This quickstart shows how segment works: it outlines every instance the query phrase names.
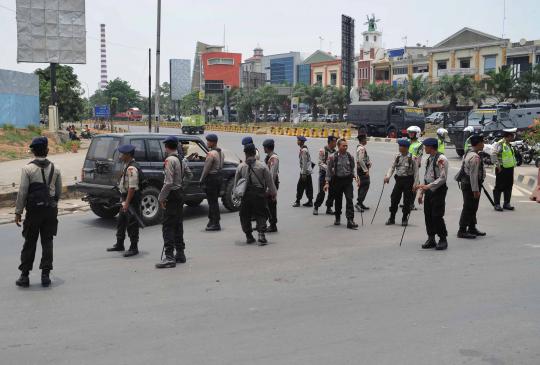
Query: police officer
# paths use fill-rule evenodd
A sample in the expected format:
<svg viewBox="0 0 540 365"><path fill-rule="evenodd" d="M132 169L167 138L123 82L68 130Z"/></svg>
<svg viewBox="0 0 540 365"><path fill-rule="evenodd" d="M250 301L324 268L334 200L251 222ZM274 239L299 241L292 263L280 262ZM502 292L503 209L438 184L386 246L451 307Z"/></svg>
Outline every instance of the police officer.
<svg viewBox="0 0 540 365"><path fill-rule="evenodd" d="M477 135L473 135L470 139L472 149L467 151L463 159L462 167L456 180L459 182L463 197L463 209L461 214L457 236L458 238L473 239L479 236L484 236L487 234L478 230L476 226L477 222L477 217L476 217L481 196L481 188L486 175L482 159L478 153L483 150L484 146L483 136Z"/></svg>
<svg viewBox="0 0 540 365"><path fill-rule="evenodd" d="M358 224L354 223L353 190L353 180L358 181L355 172L355 164L354 157L347 151L348 145L346 140L340 139L337 143L338 150L328 158L325 188L326 192L331 187L334 194L335 210L335 220L334 225L341 225L342 200L344 194L346 201L346 208L347 228L352 229L358 228Z"/></svg>
<svg viewBox="0 0 540 365"><path fill-rule="evenodd" d="M359 186L358 185L357 203L355 207L357 211L362 212L370 209L366 205L365 207L364 202L368 192L370 184L370 178L369 171L372 165L366 148L367 142L367 136L365 132L359 131L357 139L358 137L359 144L356 151L356 158L358 182Z"/></svg>
<svg viewBox="0 0 540 365"><path fill-rule="evenodd" d="M398 139L399 148L399 152L394 158L393 162L384 179L384 183L388 184L393 174L394 175L395 183L391 196L390 216L385 225L391 225L395 224L395 216L397 212L399 203L403 194L403 209L402 226L408 225L408 220L412 204L414 200L414 190L418 182L418 166L414 161L411 154L409 153L410 141L406 139Z"/></svg>
<svg viewBox="0 0 540 365"><path fill-rule="evenodd" d="M410 126L407 130L410 142L409 151L413 159L417 165L418 169L420 169L422 160L423 152L423 147L422 143L419 139L421 133L421 129L417 126ZM416 210L416 208L413 201L411 208L412 210Z"/></svg>
<svg viewBox="0 0 540 365"><path fill-rule="evenodd" d="M246 136L245 138L244 136L241 142L242 146L244 146L244 147L248 144L254 144L253 139L251 136ZM258 149L256 147L256 159L259 160L260 160L260 154Z"/></svg>
<svg viewBox="0 0 540 365"><path fill-rule="evenodd" d="M124 242L127 231L130 241L130 247L128 251L124 253L124 257L130 257L138 254L139 228L139 224L135 215L140 215L141 203L139 173L140 169L134 158L135 146L128 144L117 147L120 154L120 159L123 163L122 172L118 185L119 190L122 202L117 222L116 244L106 250L110 252L121 251L125 251Z"/></svg>
<svg viewBox="0 0 540 365"><path fill-rule="evenodd" d="M492 161L496 169L496 183L493 191L496 211L510 210L514 210L514 207L510 203L512 193L514 178L514 169L517 164L516 162L515 153L510 143L514 140L514 135L517 131L517 128L503 129L503 138L495 143L491 158ZM501 208L500 202L501 194L504 194L504 204Z"/></svg>
<svg viewBox="0 0 540 365"><path fill-rule="evenodd" d="M302 205L305 207L313 207L313 187L311 175L314 164L312 163L308 147L304 143L308 140L303 136L297 136L297 143L300 148L299 154L300 176L297 185L297 189L296 200L292 207L300 207L300 201L305 191L308 201Z"/></svg>
<svg viewBox="0 0 540 365"><path fill-rule="evenodd" d="M246 236L246 243L249 244L256 242L252 234L253 229L251 223L252 218L255 218L257 224L258 238L259 245L266 245L267 241L265 234L267 214L267 195L275 200L277 192L275 185L270 172L265 164L255 159L255 154L256 150L254 144L247 144L244 148L246 159L238 167L235 176L235 187L239 179L243 178L247 179L247 187L242 199L240 210L240 218L242 229Z"/></svg>
<svg viewBox="0 0 540 365"><path fill-rule="evenodd" d="M318 215L318 208L323 204L325 196L325 192L324 188L326 180L325 179L327 168L327 163L328 157L336 151L336 147L337 137L332 135L327 137L327 145L320 149L319 154L318 162L319 172L319 189L314 205L313 215ZM332 210L333 200L333 194L331 189L329 189L327 198L326 203L326 214L335 214Z"/></svg>
<svg viewBox="0 0 540 365"><path fill-rule="evenodd" d="M17 226L21 227L22 215L25 208L26 212L22 234L25 239L21 253L21 263L19 267L21 274L15 285L22 287L29 287L29 273L33 267L38 237L41 236L42 256L39 268L42 270L41 283L43 287L48 287L51 283L49 275L53 267L53 238L57 233L58 222L57 217L58 212L57 203L59 201L62 189L61 172L47 159L48 151L48 141L46 137L35 137L29 146L36 159L23 167L21 173L21 181L16 201L15 216L15 222Z"/></svg>
<svg viewBox="0 0 540 365"><path fill-rule="evenodd" d="M420 204L424 203L424 214L428 239L422 247L424 249L434 248L437 250L446 250L448 245L447 238L447 232L444 219L445 209L445 200L448 188L446 183L448 171L448 159L437 151L438 146L438 142L436 138L428 138L422 142L426 152L429 156L426 163L426 169L424 179L424 184L416 186L420 192L418 200ZM439 236L439 243L435 239L435 235Z"/></svg>
<svg viewBox="0 0 540 365"><path fill-rule="evenodd" d="M160 205L164 210L164 217L162 225L162 230L165 256L160 263L155 264L156 268L171 268L176 266L176 263L186 263L185 251L185 244L183 234L183 211L184 193L183 189L185 177L191 176L191 172L185 161L178 155L178 146L179 142L177 138L173 136L169 136L163 141L167 155L164 164L164 183L158 198ZM176 255L173 254L176 248Z"/></svg>
<svg viewBox="0 0 540 365"><path fill-rule="evenodd" d="M221 230L220 223L220 215L218 199L220 193L222 176L221 173L224 163L224 155L221 149L217 146L218 138L216 134L209 134L206 137L208 147L210 150L207 155L201 177L200 183L204 184L209 208L208 216L209 220L205 231L217 231Z"/></svg>
<svg viewBox="0 0 540 365"><path fill-rule="evenodd" d="M277 192L279 188L279 157L274 151L275 145L275 141L272 139L266 139L263 143L264 151L266 154L265 163L269 170ZM267 194L267 201L269 213L269 228L265 231L269 233L277 232L277 199Z"/></svg>
<svg viewBox="0 0 540 365"><path fill-rule="evenodd" d="M475 133L475 130L473 126L468 126L464 128L463 132L465 142L464 143L464 152L466 153L471 147L470 140L471 136Z"/></svg>
<svg viewBox="0 0 540 365"><path fill-rule="evenodd" d="M443 128L439 128L436 133L438 138L438 152L442 154L445 154L446 140L446 136L448 135L448 131L447 130Z"/></svg>

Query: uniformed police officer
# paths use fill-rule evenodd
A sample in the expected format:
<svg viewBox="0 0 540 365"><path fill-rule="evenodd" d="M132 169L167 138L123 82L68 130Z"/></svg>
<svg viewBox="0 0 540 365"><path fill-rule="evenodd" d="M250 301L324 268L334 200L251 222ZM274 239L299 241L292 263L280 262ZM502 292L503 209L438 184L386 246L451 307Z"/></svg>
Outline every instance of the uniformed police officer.
<svg viewBox="0 0 540 365"><path fill-rule="evenodd" d="M279 157L274 151L275 145L275 141L272 139L266 139L263 143L264 151L266 154L265 163L269 170L277 192L279 188ZM267 194L267 201L269 213L269 228L265 231L269 233L277 232L277 199Z"/></svg>
<svg viewBox="0 0 540 365"><path fill-rule="evenodd" d="M445 154L446 140L446 136L448 135L448 131L444 128L438 128L436 134L437 134L438 142L438 152L444 154Z"/></svg>
<svg viewBox="0 0 540 365"><path fill-rule="evenodd" d="M244 136L241 142L242 146L244 146L244 147L248 144L254 144L253 138L250 136L246 136L245 138ZM256 147L256 156L255 156L257 160L260 160L260 154L258 149Z"/></svg>
<svg viewBox="0 0 540 365"><path fill-rule="evenodd" d="M335 210L335 220L334 225L341 225L342 200L344 194L346 201L346 208L347 228L352 229L358 228L358 224L354 223L353 190L353 179L359 184L355 172L355 164L354 157L347 151L348 145L346 140L340 139L337 144L337 151L328 157L325 189L327 190L331 188L334 194Z"/></svg>
<svg viewBox="0 0 540 365"><path fill-rule="evenodd" d="M477 229L477 213L481 196L482 185L486 175L482 159L478 154L483 150L484 146L483 136L478 135L474 135L470 137L471 150L467 151L463 159L462 167L456 179L460 185L463 197L463 208L460 219L457 237L468 239L473 239L479 236L485 236L486 232L482 232Z"/></svg>
<svg viewBox="0 0 540 365"><path fill-rule="evenodd" d="M464 153L468 151L471 147L470 140L471 136L475 133L475 130L473 126L468 126L463 129L464 144Z"/></svg>
<svg viewBox="0 0 540 365"><path fill-rule="evenodd" d="M22 234L25 240L21 253L21 263L19 267L21 274L15 285L22 287L29 287L29 273L33 267L38 237L41 236L42 256L39 268L42 270L41 283L43 287L48 287L51 283L49 275L53 267L53 238L57 233L58 222L57 217L58 211L57 204L60 198L62 189L61 172L47 159L48 151L48 141L46 137L35 137L29 147L36 158L22 168L20 185L16 200L15 217L15 224L20 227L22 219L22 212L26 209L25 219L23 223L23 230Z"/></svg>
<svg viewBox="0 0 540 365"><path fill-rule="evenodd" d="M514 210L514 207L510 203L514 180L514 169L517 164L514 150L510 143L514 140L514 136L517 131L516 127L511 129L503 129L503 138L495 143L491 158L492 161L496 169L496 184L493 192L496 211L510 210ZM502 208L500 204L501 194L504 194L504 203Z"/></svg>
<svg viewBox="0 0 540 365"><path fill-rule="evenodd" d="M171 268L176 266L176 263L186 263L185 251L185 244L183 234L183 212L184 194L183 187L186 176L191 176L191 172L185 161L178 155L178 139L173 136L169 136L163 141L167 155L164 164L164 183L158 198L159 203L164 210L164 217L162 225L162 229L164 244L164 250L165 256L160 263L156 264L156 268ZM176 255L173 254L176 248Z"/></svg>
<svg viewBox="0 0 540 365"><path fill-rule="evenodd" d="M311 175L314 166L311 160L309 150L305 143L307 141L306 137L302 136L297 136L297 143L300 148L299 154L300 176L297 185L297 189L296 200L292 207L300 207L300 201L305 191L308 201L302 205L305 207L313 207L313 187Z"/></svg>
<svg viewBox="0 0 540 365"><path fill-rule="evenodd" d="M257 224L258 238L259 245L266 245L267 241L265 234L267 214L267 195L275 200L277 192L275 185L270 172L265 164L255 159L255 154L256 150L254 144L247 144L244 148L246 159L238 167L235 176L235 187L241 177L247 179L247 186L243 196L239 214L242 228L246 236L246 243L249 244L256 242L252 234L253 229L251 223L252 218L255 218Z"/></svg>
<svg viewBox="0 0 540 365"><path fill-rule="evenodd" d="M399 152L394 158L393 162L384 179L384 183L388 184L393 174L394 175L395 183L391 196L390 216L385 225L391 225L395 224L395 216L397 212L399 203L403 194L403 209L402 226L408 225L408 220L412 204L414 200L414 190L418 182L418 167L409 152L410 140L404 139L398 139L399 148Z"/></svg>
<svg viewBox="0 0 540 365"><path fill-rule="evenodd" d="M409 148L409 152L417 165L418 169L420 169L423 155L423 147L422 143L419 139L421 133L421 129L417 126L410 126L407 131L409 138L410 144ZM411 208L411 210L416 210L416 208L413 201Z"/></svg>
<svg viewBox="0 0 540 365"><path fill-rule="evenodd" d="M416 186L420 192L418 200L420 204L424 203L424 214L428 239L422 247L424 249L434 248L437 250L446 250L448 245L447 238L447 232L444 219L445 209L445 200L448 188L446 183L448 171L448 159L437 151L438 146L438 142L436 138L428 138L422 142L426 152L429 156L426 163L426 168L424 180L424 184ZM439 236L439 241L435 241L435 235Z"/></svg>
<svg viewBox="0 0 540 365"><path fill-rule="evenodd" d="M218 201L221 188L222 177L221 173L224 163L224 155L221 149L217 146L218 136L214 134L209 134L206 137L208 147L210 150L207 155L200 181L205 186L205 190L209 207L209 211L208 215L209 221L206 228L206 231L217 231L221 230L220 223L220 214Z"/></svg>
<svg viewBox="0 0 540 365"><path fill-rule="evenodd" d="M116 244L106 250L110 252L119 251L121 252L125 250L124 243L126 235L126 229L130 240L130 247L128 251L124 253L124 257L130 257L138 254L139 228L139 224L135 214L140 215L141 206L141 202L139 178L139 167L134 158L135 146L128 144L117 147L120 154L120 159L123 163L122 172L118 185L118 188L121 195L121 207L117 222Z"/></svg>
<svg viewBox="0 0 540 365"><path fill-rule="evenodd" d="M365 132L359 131L357 139L358 137L359 144L356 151L356 158L358 182L357 205L356 203L355 207L357 211L362 212L369 209L369 207L365 206L364 202L368 192L370 184L370 178L369 171L372 165L366 148L367 142L367 135Z"/></svg>
<svg viewBox="0 0 540 365"><path fill-rule="evenodd" d="M327 162L328 158L331 154L335 153L336 149L337 137L332 135L327 137L327 145L320 149L319 154L318 162L319 172L319 189L314 205L313 215L318 215L318 208L323 204L325 196L325 192L324 188L326 180L325 179L327 168ZM333 194L331 189L329 189L327 198L326 203L326 214L335 214L332 210L333 200Z"/></svg>

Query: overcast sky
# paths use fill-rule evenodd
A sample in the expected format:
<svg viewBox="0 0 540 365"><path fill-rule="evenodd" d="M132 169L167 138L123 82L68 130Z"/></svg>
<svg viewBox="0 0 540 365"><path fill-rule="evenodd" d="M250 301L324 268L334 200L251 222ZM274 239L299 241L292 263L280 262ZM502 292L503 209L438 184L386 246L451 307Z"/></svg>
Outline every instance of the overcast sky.
<svg viewBox="0 0 540 365"><path fill-rule="evenodd" d="M392 1L388 0L369 1L349 0L275 0L269 1L221 0L162 0L161 77L161 81L169 81L168 60L172 58L187 58L193 60L196 40L216 44L223 44L224 24L226 29L226 45L229 51L243 53L243 59L251 57L253 48L260 44L266 54L298 51L308 54L320 48L320 36L325 50L340 54L341 13L347 14L356 19L356 51L360 44L360 34L367 28L364 24L367 14L373 13L381 20L378 25L383 34L383 42L386 49L404 46L405 35L409 46L418 43L433 45L466 26L498 36L503 32L503 0L456 0L444 2L425 0ZM156 42L156 0L86 0L87 64L74 67L85 89L89 88L91 95L98 86L100 75L99 24L104 22L107 27L107 55L109 80L118 77L128 81L145 95L147 94L148 47L155 52ZM540 3L536 0L506 0L506 17L504 35L514 41L521 39L540 39ZM16 64L16 37L15 0L0 0L0 37L2 48L0 68L30 72L46 65L34 64ZM151 67L155 67L154 54Z"/></svg>

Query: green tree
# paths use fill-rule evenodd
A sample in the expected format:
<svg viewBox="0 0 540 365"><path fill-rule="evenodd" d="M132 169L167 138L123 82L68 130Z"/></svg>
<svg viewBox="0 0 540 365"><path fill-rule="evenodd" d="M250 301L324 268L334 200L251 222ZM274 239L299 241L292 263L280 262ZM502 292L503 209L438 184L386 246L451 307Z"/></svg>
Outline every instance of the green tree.
<svg viewBox="0 0 540 365"><path fill-rule="evenodd" d="M320 100L324 93L324 89L320 85L317 84L313 85L300 85L296 88L293 95L299 97L301 102L308 104L310 108L312 113L313 119L315 121L317 120L318 108L318 104Z"/></svg>
<svg viewBox="0 0 540 365"><path fill-rule="evenodd" d="M439 79L439 82L436 88L436 92L439 100L441 100L447 103L450 111L455 111L460 100L468 100L475 92L475 88L476 86L471 78L467 76L457 75L445 75Z"/></svg>
<svg viewBox="0 0 540 365"><path fill-rule="evenodd" d="M118 111L123 112L132 107L141 107L141 97L139 91L132 88L130 84L126 81L117 78L114 80L109 82L106 87L103 91L104 100L106 100L106 104L110 105L111 99L115 96L118 100Z"/></svg>
<svg viewBox="0 0 540 365"><path fill-rule="evenodd" d="M396 90L393 86L386 83L374 84L376 83L372 83L367 86L368 91L370 95L370 99L374 101L381 101L392 100L396 94Z"/></svg>
<svg viewBox="0 0 540 365"><path fill-rule="evenodd" d="M348 104L348 94L346 88L340 88L333 86L327 86L324 91L323 95L320 99L321 103L326 109L339 115L339 120L342 121L344 113Z"/></svg>
<svg viewBox="0 0 540 365"><path fill-rule="evenodd" d="M181 115L186 116L187 116L200 113L199 103L199 99L198 98L199 92L197 91L192 91L192 92L184 96L180 102L180 111Z"/></svg>
<svg viewBox="0 0 540 365"><path fill-rule="evenodd" d="M519 78L517 78L513 93L513 97L518 101L528 101L532 99L536 99L540 97L540 64L538 64L533 68L520 74Z"/></svg>
<svg viewBox="0 0 540 365"><path fill-rule="evenodd" d="M80 120L83 116L85 107L85 103L82 96L84 92L78 79L71 66L57 65L56 70L56 75L58 102L58 108L60 120L70 122ZM50 104L51 91L50 80L50 67L43 69L38 69L34 72L39 78L40 100L40 110L42 114L48 114L48 107Z"/></svg>
<svg viewBox="0 0 540 365"><path fill-rule="evenodd" d="M431 85L428 80L428 79L420 75L416 77L409 78L408 85L407 96L408 100L412 101L414 106L418 107L420 101L427 97L431 91Z"/></svg>
<svg viewBox="0 0 540 365"><path fill-rule="evenodd" d="M275 106L277 101L278 93L277 95L277 90L274 86L270 85L265 85L255 91L256 98L259 98L258 102L263 110L264 116L264 120L267 121L267 116L269 109Z"/></svg>
<svg viewBox="0 0 540 365"><path fill-rule="evenodd" d="M517 84L517 78L510 67L504 66L499 68L498 72L493 70L487 72L488 78L486 81L486 85L489 93L492 97L496 99L498 103L506 101L511 98Z"/></svg>

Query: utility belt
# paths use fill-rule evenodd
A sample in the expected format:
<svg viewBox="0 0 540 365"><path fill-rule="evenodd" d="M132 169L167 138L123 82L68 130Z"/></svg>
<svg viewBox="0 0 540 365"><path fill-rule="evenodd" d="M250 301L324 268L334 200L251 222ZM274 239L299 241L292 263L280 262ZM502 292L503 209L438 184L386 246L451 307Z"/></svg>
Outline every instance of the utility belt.
<svg viewBox="0 0 540 365"><path fill-rule="evenodd" d="M357 173L359 176L363 176L367 175L367 172L365 172L360 168L357 169Z"/></svg>
<svg viewBox="0 0 540 365"><path fill-rule="evenodd" d="M352 175L340 176L335 175L332 179L333 180L351 180L353 179L353 175L351 174Z"/></svg>
<svg viewBox="0 0 540 365"><path fill-rule="evenodd" d="M414 175L403 175L401 176L396 174L395 176L394 174L394 178L397 180L405 180L414 179Z"/></svg>

